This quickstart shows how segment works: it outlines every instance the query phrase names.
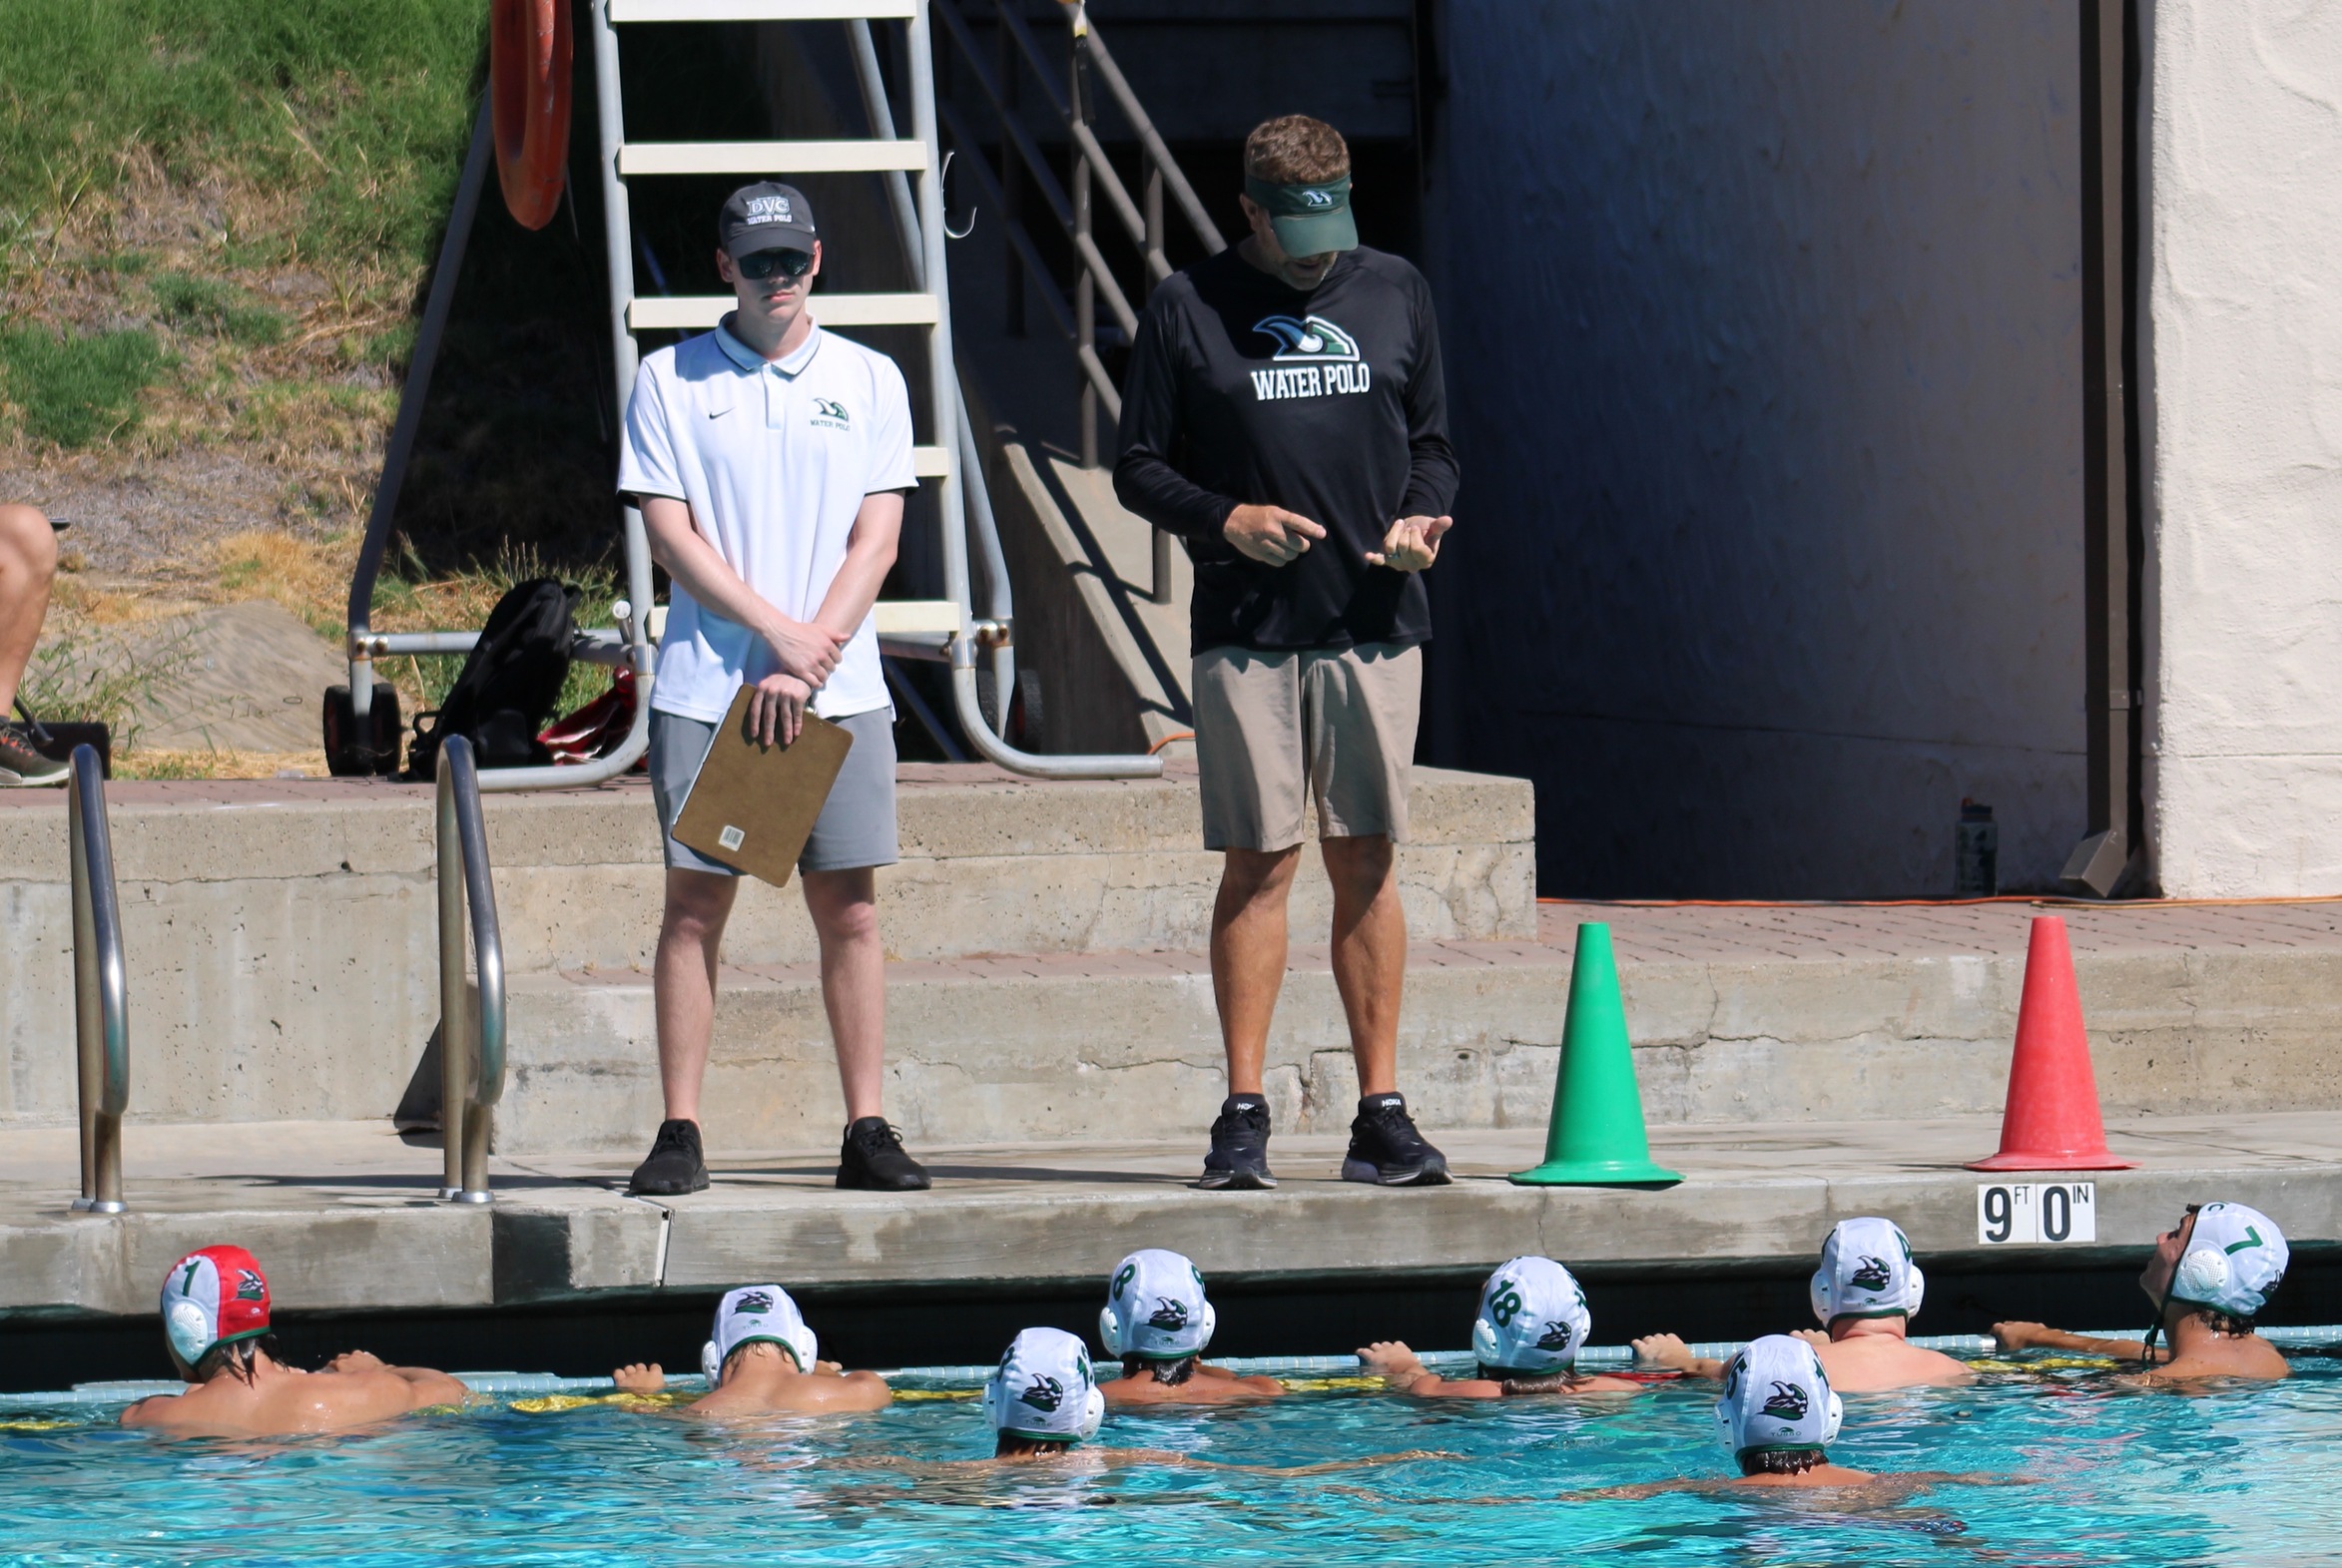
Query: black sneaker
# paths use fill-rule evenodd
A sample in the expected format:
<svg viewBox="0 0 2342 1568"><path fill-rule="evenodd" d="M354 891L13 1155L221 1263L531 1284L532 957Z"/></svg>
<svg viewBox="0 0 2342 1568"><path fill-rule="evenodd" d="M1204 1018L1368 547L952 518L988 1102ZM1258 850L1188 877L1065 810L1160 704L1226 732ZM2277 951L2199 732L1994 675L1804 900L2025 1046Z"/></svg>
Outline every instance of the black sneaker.
<svg viewBox="0 0 2342 1568"><path fill-rule="evenodd" d="M903 1151L900 1133L879 1117L867 1117L851 1122L845 1133L835 1184L839 1189L897 1192L929 1190L932 1182L921 1166Z"/></svg>
<svg viewBox="0 0 2342 1568"><path fill-rule="evenodd" d="M68 763L47 757L37 750L35 738L27 727L13 722L0 723L0 787L35 787L61 784L67 782L71 771Z"/></svg>
<svg viewBox="0 0 2342 1568"><path fill-rule="evenodd" d="M1345 1181L1391 1186L1445 1186L1451 1181L1444 1155L1421 1136L1398 1092L1362 1098L1352 1129L1351 1144L1341 1173Z"/></svg>
<svg viewBox="0 0 2342 1568"><path fill-rule="evenodd" d="M1226 1099L1211 1129L1211 1143L1197 1187L1209 1190L1272 1190L1277 1184L1266 1163L1266 1148L1270 1133L1270 1115L1264 1100L1251 1096L1232 1096Z"/></svg>
<svg viewBox="0 0 2342 1568"><path fill-rule="evenodd" d="M631 1177L630 1192L640 1196L676 1196L704 1190L710 1183L703 1156L700 1129L695 1121L676 1119L661 1123L652 1151Z"/></svg>

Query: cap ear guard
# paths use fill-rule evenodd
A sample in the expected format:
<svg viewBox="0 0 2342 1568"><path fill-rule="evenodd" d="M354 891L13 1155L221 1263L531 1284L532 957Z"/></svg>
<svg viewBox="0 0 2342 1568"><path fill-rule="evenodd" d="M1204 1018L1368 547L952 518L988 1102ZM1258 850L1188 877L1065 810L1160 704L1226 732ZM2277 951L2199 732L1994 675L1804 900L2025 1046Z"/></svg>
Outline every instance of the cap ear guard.
<svg viewBox="0 0 2342 1568"><path fill-rule="evenodd" d="M1084 1405L1084 1411L1078 1430L1079 1439L1086 1441L1095 1437L1101 1426L1106 1408L1105 1398L1101 1390L1093 1384L1087 1392Z"/></svg>
<svg viewBox="0 0 2342 1568"><path fill-rule="evenodd" d="M1100 1309L1098 1320L1100 1342L1107 1355L1116 1359L1127 1355L1127 1327L1118 1315L1111 1302Z"/></svg>
<svg viewBox="0 0 2342 1568"><path fill-rule="evenodd" d="M1471 1347L1475 1358L1482 1366L1496 1366L1501 1364L1502 1346L1494 1326L1484 1315L1475 1319L1471 1333Z"/></svg>
<svg viewBox="0 0 2342 1568"><path fill-rule="evenodd" d="M2197 1249L2186 1254L2177 1267L2170 1290L2170 1299L2194 1303L2217 1304L2227 1292L2232 1273L2227 1257L2215 1249Z"/></svg>
<svg viewBox="0 0 2342 1568"><path fill-rule="evenodd" d="M702 1371L711 1390L721 1386L723 1358L715 1341L711 1339L703 1343L700 1359Z"/></svg>
<svg viewBox="0 0 2342 1568"><path fill-rule="evenodd" d="M180 1359L192 1370L212 1345L210 1321L201 1307L194 1303L184 1300L173 1304L166 1317L165 1326L169 1343Z"/></svg>
<svg viewBox="0 0 2342 1568"><path fill-rule="evenodd" d="M1833 1390L1827 1394L1827 1411L1821 1441L1825 1445L1835 1440L1839 1433L1843 1420L1843 1403L1841 1397Z"/></svg>
<svg viewBox="0 0 2342 1568"><path fill-rule="evenodd" d="M1906 1315L1916 1316L1922 1307L1925 1293L1925 1274L1914 1261L1907 1265L1908 1281L1905 1299Z"/></svg>

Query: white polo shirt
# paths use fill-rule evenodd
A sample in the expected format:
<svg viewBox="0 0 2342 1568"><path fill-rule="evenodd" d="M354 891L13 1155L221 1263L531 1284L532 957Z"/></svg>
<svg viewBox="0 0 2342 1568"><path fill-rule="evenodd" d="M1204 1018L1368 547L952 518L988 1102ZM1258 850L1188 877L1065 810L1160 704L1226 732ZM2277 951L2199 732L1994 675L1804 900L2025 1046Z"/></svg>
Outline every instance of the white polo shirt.
<svg viewBox="0 0 2342 1568"><path fill-rule="evenodd" d="M649 355L641 365L628 409L618 489L632 495L682 499L700 531L751 589L793 619L812 621L843 563L854 521L867 494L914 487L911 421L904 379L890 358L816 326L804 345L781 361L769 363L722 327ZM651 700L654 710L711 722L722 721L735 691L778 670L773 649L752 631L697 603L680 584L674 586ZM862 625L812 704L815 714L834 719L881 709L890 703L878 655L874 612Z"/></svg>

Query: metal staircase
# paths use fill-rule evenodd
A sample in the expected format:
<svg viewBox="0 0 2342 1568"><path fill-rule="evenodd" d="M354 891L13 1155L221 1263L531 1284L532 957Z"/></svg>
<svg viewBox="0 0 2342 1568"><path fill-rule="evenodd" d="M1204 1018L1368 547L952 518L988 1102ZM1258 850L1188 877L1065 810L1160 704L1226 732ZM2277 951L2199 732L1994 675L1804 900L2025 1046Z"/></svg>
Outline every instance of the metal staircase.
<svg viewBox="0 0 2342 1568"><path fill-rule="evenodd" d="M917 291L814 294L811 309L824 327L909 326L926 330L931 444L914 448L914 472L937 496L945 600L878 603L876 616L883 652L947 664L957 728L983 759L1027 776L1060 779L1155 777L1163 765L1153 756L1041 756L1009 746L984 712L976 678L979 651L988 657L997 694L1014 691L1013 624L1006 572L963 411L952 351L937 118L927 0L592 0L591 20L616 409L622 423L639 362L638 331L710 329L733 305L730 296L644 296L636 292L629 180L665 176L726 175L751 178L864 172L887 179ZM850 23L866 102L877 135L863 140L629 143L624 135L619 29L633 23ZM638 509L623 508L627 595L617 608L618 629L580 632L575 656L634 669L639 697L632 731L614 753L583 765L479 771L479 788L493 792L595 784L629 770L647 748L655 625L649 545ZM371 633L367 611L405 450L395 430L350 603L350 702L360 732L365 730L373 659L390 655L467 653L477 633ZM904 26L911 136L897 140L869 30L874 21ZM406 390L417 414L436 343L433 316L443 319L462 241L452 225ZM977 614L968 561L971 511L986 565L988 615ZM485 176L484 137L477 135L454 217L464 220Z"/></svg>
<svg viewBox="0 0 2342 1568"><path fill-rule="evenodd" d="M593 26L618 403L623 411L639 357L634 334L640 330L712 328L734 304L729 296L646 297L635 294L627 183L632 178L678 175L786 176L861 172L907 181L911 200L898 218L917 227L905 240L921 289L896 293L817 293L811 305L817 322L830 327L896 325L926 329L931 444L914 448L914 471L936 489L947 599L936 602L881 602L877 611L882 644L895 657L939 658L950 667L955 713L962 733L985 759L1024 774L1052 778L1115 778L1159 775L1160 761L1139 757L1039 756L1009 747L982 712L975 678L978 649L1004 652L1013 642L1009 620L977 616L970 583L965 459L961 401L952 353L938 136L927 0L594 0ZM617 28L632 23L736 22L799 23L824 21L853 23L867 91L882 92L871 57L868 24L899 21L904 27L912 135L898 141L882 102L871 106L878 136L863 140L629 144L623 135ZM629 550L641 523L629 516ZM989 530L988 509L977 520Z"/></svg>

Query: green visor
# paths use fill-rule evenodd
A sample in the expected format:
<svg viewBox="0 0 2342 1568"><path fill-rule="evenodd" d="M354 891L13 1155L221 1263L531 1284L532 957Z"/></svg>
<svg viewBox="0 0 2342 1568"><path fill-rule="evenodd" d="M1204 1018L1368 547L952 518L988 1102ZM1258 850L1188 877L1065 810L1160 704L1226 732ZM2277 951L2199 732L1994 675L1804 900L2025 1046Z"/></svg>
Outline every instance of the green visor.
<svg viewBox="0 0 2342 1568"><path fill-rule="evenodd" d="M1357 249L1359 240L1350 205L1351 177L1346 174L1330 182L1281 186L1247 175L1244 193L1269 215L1278 244L1288 256L1299 258Z"/></svg>

